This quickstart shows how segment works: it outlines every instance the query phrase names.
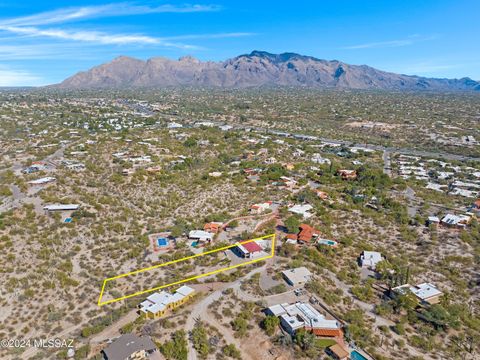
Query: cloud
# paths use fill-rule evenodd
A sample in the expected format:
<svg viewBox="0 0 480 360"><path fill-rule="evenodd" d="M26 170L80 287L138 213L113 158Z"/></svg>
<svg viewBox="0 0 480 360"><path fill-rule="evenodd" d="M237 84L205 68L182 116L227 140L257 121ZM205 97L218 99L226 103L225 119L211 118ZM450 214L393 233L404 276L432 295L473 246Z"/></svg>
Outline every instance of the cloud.
<svg viewBox="0 0 480 360"><path fill-rule="evenodd" d="M27 71L14 69L1 65L0 68L0 87L5 87L28 86L37 86L44 85L45 81L41 78Z"/></svg>
<svg viewBox="0 0 480 360"><path fill-rule="evenodd" d="M418 62L420 63L410 64L396 71L407 74L430 74L441 73L447 70L462 68L464 66L460 64L441 64L429 62Z"/></svg>
<svg viewBox="0 0 480 360"><path fill-rule="evenodd" d="M0 24L4 25L19 26L31 26L50 25L103 17L110 17L136 15L159 13L192 13L218 11L222 7L215 5L172 5L166 4L154 7L141 5L136 5L125 3L108 4L104 5L66 8L52 11L44 12L28 16L0 20Z"/></svg>
<svg viewBox="0 0 480 360"><path fill-rule="evenodd" d="M177 37L157 37L141 34L108 33L90 30L81 30L58 28L51 28L50 25L74 22L96 18L119 16L126 16L157 13L192 13L216 11L221 8L216 5L174 5L166 4L157 6L139 5L126 2L94 6L75 7L65 8L31 15L0 20L0 31L8 32L25 38L32 37L43 37L66 41L85 42L104 45L125 45L129 44L161 46L187 50L197 50L202 48L198 46L180 43L174 40L234 37L247 36L249 33L236 33L193 35L188 35Z"/></svg>
<svg viewBox="0 0 480 360"><path fill-rule="evenodd" d="M347 49L351 50L358 49L383 48L387 48L408 46L418 42L420 42L437 39L437 35L427 36L422 36L415 34L417 35L412 35L404 39L393 40L376 42L372 42L354 45L344 47L341 49Z"/></svg>
<svg viewBox="0 0 480 360"><path fill-rule="evenodd" d="M135 44L139 45L143 44L156 45L179 48L182 49L196 49L196 46L177 43L169 42L159 38L144 35L130 34L110 34L93 31L67 31L60 29L42 29L34 27L26 27L6 26L0 25L0 30L2 30L21 35L39 37L49 37L63 40L67 40L96 43L101 44L123 45L128 44Z"/></svg>
<svg viewBox="0 0 480 360"><path fill-rule="evenodd" d="M253 36L257 34L256 33L246 32L231 32L229 33L204 34L193 34L174 36L167 37L163 37L162 39L169 40L182 40L203 39L210 39L233 38Z"/></svg>

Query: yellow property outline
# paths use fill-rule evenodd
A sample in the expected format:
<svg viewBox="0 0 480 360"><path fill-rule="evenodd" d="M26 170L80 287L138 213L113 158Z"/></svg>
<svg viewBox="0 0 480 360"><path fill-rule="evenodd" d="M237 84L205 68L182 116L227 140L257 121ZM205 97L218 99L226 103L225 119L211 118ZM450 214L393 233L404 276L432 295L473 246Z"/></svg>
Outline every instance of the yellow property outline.
<svg viewBox="0 0 480 360"><path fill-rule="evenodd" d="M105 287L107 282L132 275L151 270L183 261L210 254L216 252L222 251L236 247L238 243L212 250L179 259L137 270L116 276L104 279L97 305L101 306L123 300L136 296L162 289L171 286L176 285L200 278L243 266L274 257L276 234L268 235L249 240L239 242L240 244L244 244L268 238L272 238L271 251L270 255L255 259L249 261L213 271L207 273L194 276L188 278L150 289L142 290L138 292L102 302L102 298L104 293Z"/></svg>

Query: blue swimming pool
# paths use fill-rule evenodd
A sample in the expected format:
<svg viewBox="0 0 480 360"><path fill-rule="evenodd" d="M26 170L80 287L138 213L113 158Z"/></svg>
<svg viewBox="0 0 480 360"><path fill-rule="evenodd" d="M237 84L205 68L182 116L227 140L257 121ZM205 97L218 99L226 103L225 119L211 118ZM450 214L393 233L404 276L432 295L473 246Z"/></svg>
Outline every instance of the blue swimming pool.
<svg viewBox="0 0 480 360"><path fill-rule="evenodd" d="M73 219L70 217L69 217L65 219L64 222L65 223L71 223Z"/></svg>
<svg viewBox="0 0 480 360"><path fill-rule="evenodd" d="M191 243L192 248L193 247L197 247L199 243L198 241L195 241Z"/></svg>
<svg viewBox="0 0 480 360"><path fill-rule="evenodd" d="M336 246L337 244L338 243L332 240L320 239L318 242L318 244L326 245L331 246Z"/></svg>
<svg viewBox="0 0 480 360"><path fill-rule="evenodd" d="M351 352L350 356L351 360L369 360L361 354L355 350Z"/></svg>
<svg viewBox="0 0 480 360"><path fill-rule="evenodd" d="M169 243L167 238L161 237L157 239L157 243L159 247L163 247L168 246Z"/></svg>

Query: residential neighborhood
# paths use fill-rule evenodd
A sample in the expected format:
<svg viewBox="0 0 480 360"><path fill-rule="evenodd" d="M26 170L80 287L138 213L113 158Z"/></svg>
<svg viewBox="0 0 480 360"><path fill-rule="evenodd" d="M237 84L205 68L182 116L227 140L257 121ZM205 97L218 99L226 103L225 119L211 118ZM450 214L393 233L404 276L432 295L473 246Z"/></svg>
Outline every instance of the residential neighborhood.
<svg viewBox="0 0 480 360"><path fill-rule="evenodd" d="M336 95L299 93L297 100L306 105L322 100L337 112L344 111L342 133L328 133L335 141L313 126L311 132L269 120L273 110L299 122L296 102L274 91L257 97L247 91L233 95L183 90L153 94L145 90L124 98L113 94L37 98L32 94L0 92L3 120L1 143L0 202L1 292L0 333L18 337L57 337L74 339L69 348L0 348L1 359L277 359L401 359L405 360L434 359L472 360L478 358L478 268L480 200L476 183L480 169L472 141L465 144L469 154L452 151L446 144L436 156L425 149L420 154L398 138L374 145L356 138L357 134L372 133L372 139L387 139L385 133L410 128L399 119L392 126L363 123L350 114L359 98L373 109L370 96L396 109L396 102L388 96L348 94L349 104ZM212 113L191 104L218 104L220 95L229 109ZM311 123L308 107L299 109Z"/></svg>

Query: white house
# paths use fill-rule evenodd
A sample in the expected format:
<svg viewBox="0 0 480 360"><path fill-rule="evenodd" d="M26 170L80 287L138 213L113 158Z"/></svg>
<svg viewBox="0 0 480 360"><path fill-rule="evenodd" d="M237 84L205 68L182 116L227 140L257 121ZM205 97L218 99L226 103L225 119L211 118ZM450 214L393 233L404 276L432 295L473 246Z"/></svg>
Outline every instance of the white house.
<svg viewBox="0 0 480 360"><path fill-rule="evenodd" d="M420 302L428 304L435 304L439 302L441 297L443 294L436 286L430 283L422 283L414 286L407 284L396 287L392 289L393 292L399 294L405 294L407 289L414 294Z"/></svg>
<svg viewBox="0 0 480 360"><path fill-rule="evenodd" d="M271 208L272 202L270 201L268 201L266 202L254 204L250 207L250 213L255 214L260 214L266 211Z"/></svg>
<svg viewBox="0 0 480 360"><path fill-rule="evenodd" d="M310 280L312 275L310 271L305 267L298 267L300 268L291 269L283 271L282 272L283 277L284 277L287 282L288 283L293 286L300 285L304 284Z"/></svg>
<svg viewBox="0 0 480 360"><path fill-rule="evenodd" d="M43 208L44 210L49 211L71 211L76 210L80 207L79 206L78 204L51 204L53 205L48 205Z"/></svg>
<svg viewBox="0 0 480 360"><path fill-rule="evenodd" d="M360 257L361 266L364 267L368 268L375 269L377 264L383 260L381 253L372 251L363 251L363 252Z"/></svg>
<svg viewBox="0 0 480 360"><path fill-rule="evenodd" d="M35 180L29 181L28 184L33 185L41 185L49 183L56 181L56 178L52 177L44 177Z"/></svg>
<svg viewBox="0 0 480 360"><path fill-rule="evenodd" d="M451 227L464 228L469 224L472 218L472 214L468 213L464 215L462 215L446 214L441 220L441 224L445 226Z"/></svg>
<svg viewBox="0 0 480 360"><path fill-rule="evenodd" d="M191 230L188 235L189 239L197 240L201 242L211 242L213 239L213 234L202 230Z"/></svg>
<svg viewBox="0 0 480 360"><path fill-rule="evenodd" d="M325 164L330 165L331 163L330 159L326 158L324 158L318 153L314 153L311 159L312 162L319 164Z"/></svg>
<svg viewBox="0 0 480 360"><path fill-rule="evenodd" d="M174 122L169 122L171 123L167 124L167 128L169 129L182 128L183 126L182 124Z"/></svg>
<svg viewBox="0 0 480 360"><path fill-rule="evenodd" d="M308 204L303 204L305 205L295 205L289 208L288 211L292 213L300 215L304 218L307 219L314 215L308 211L313 209L312 205Z"/></svg>
<svg viewBox="0 0 480 360"><path fill-rule="evenodd" d="M288 333L293 334L299 329L304 329L318 336L337 337L343 335L341 328L341 324L335 320L328 320L311 305L307 303L297 302L298 303L290 304L286 303L274 305L266 309L266 315L276 316L280 318L281 325Z"/></svg>

